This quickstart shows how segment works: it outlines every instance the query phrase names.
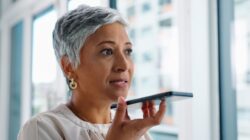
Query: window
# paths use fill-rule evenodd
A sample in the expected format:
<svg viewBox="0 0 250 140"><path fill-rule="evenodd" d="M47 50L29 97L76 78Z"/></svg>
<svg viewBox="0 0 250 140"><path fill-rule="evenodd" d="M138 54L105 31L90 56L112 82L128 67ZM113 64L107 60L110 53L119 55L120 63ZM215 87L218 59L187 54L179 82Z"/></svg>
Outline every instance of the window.
<svg viewBox="0 0 250 140"><path fill-rule="evenodd" d="M235 0L234 3L234 13L235 17L234 22L235 27L234 30L235 34L234 38L235 42L234 46L232 48L233 56L232 54L233 62L233 66L235 69L235 83L237 103L237 116L238 136L238 140L245 140L250 139L250 101L249 103L250 95L250 1L248 0L241 1L239 0Z"/></svg>
<svg viewBox="0 0 250 140"><path fill-rule="evenodd" d="M108 6L108 0L90 0L92 1L86 0L70 0L68 4L68 10L72 10L76 8L81 4L84 4L92 6Z"/></svg>
<svg viewBox="0 0 250 140"><path fill-rule="evenodd" d="M142 5L142 12L149 12L151 8L151 6L149 2L145 3Z"/></svg>
<svg viewBox="0 0 250 140"><path fill-rule="evenodd" d="M149 52L147 52L143 54L143 59L144 63L149 62L152 60L152 57Z"/></svg>
<svg viewBox="0 0 250 140"><path fill-rule="evenodd" d="M9 131L8 139L11 140L16 140L19 130L21 123L21 99L22 83L21 85L22 77L22 60L23 40L23 22L21 21L14 25L11 29L11 56L10 75L10 82L9 109Z"/></svg>
<svg viewBox="0 0 250 140"><path fill-rule="evenodd" d="M185 48L189 45L180 46L178 32L179 27L177 23L173 23L172 20L176 20L178 18L176 12L177 14L178 9L170 9L160 12L164 4L167 3L168 6L173 7L178 7L174 5L177 4L170 1L161 1L159 5L157 1L152 1L146 3L142 3L139 0L131 2L126 0L117 0L117 7L120 12L124 17L128 19L129 23L129 28L133 28L129 32L132 41L134 45L134 61L136 69L135 70L134 78L129 98L144 96L155 93L172 89L180 90L180 86L181 80L180 73L188 75L191 75L180 68L180 62L183 59L180 55L181 48ZM166 115L161 126L151 129L151 133L154 139L169 139L178 140L178 135L177 131L178 127L175 122L175 104L168 104L168 107ZM137 113L129 112L134 115L139 115L138 111ZM136 15L141 15L139 16L134 16L136 11ZM191 79L188 80L191 82Z"/></svg>
<svg viewBox="0 0 250 140"><path fill-rule="evenodd" d="M171 0L159 0L158 2L159 8L159 12L162 13L171 12L173 9L172 10L173 6L172 8L173 5L171 4L175 2Z"/></svg>
<svg viewBox="0 0 250 140"><path fill-rule="evenodd" d="M128 8L127 9L127 13L128 17L132 17L135 16L135 8L136 7L132 6Z"/></svg>
<svg viewBox="0 0 250 140"><path fill-rule="evenodd" d="M0 27L0 46L2 46L2 32ZM0 57L2 60L2 47L0 47ZM2 65L0 60L0 71L2 68L1 64ZM0 77L0 87L1 85L1 81L2 79ZM1 94L0 92L0 96L1 98ZM1 28L1 23L0 26ZM1 15L1 11L0 13ZM1 6L0 5L0 7L1 7ZM0 10L1 10L1 9L0 8ZM1 73L0 72L0 74L1 74Z"/></svg>
<svg viewBox="0 0 250 140"><path fill-rule="evenodd" d="M147 27L143 27L141 31L141 36L145 36L143 37L147 36L150 36L152 33L152 28L149 26L145 26Z"/></svg>
<svg viewBox="0 0 250 140"><path fill-rule="evenodd" d="M32 91L33 95L32 100L32 113L35 114L50 109L58 104L63 102L66 98L66 90L65 81L62 73L57 62L54 52L52 42L52 32L54 28L55 23L57 19L57 12L51 7L34 17L33 26L33 42L32 47L33 45L32 58Z"/></svg>
<svg viewBox="0 0 250 140"><path fill-rule="evenodd" d="M135 29L133 29L131 28L129 32L129 36L132 41L133 41L137 38L136 37Z"/></svg>
<svg viewBox="0 0 250 140"><path fill-rule="evenodd" d="M162 5L171 4L171 1L173 0L159 0L159 5Z"/></svg>
<svg viewBox="0 0 250 140"><path fill-rule="evenodd" d="M0 6L1 4L0 9L0 19L2 16L2 7L3 3L2 0L0 0ZM0 24L0 26L1 26L1 25Z"/></svg>
<svg viewBox="0 0 250 140"><path fill-rule="evenodd" d="M172 21L171 19L166 19L159 21L159 26L162 27L167 27L165 28L170 27L171 27Z"/></svg>
<svg viewBox="0 0 250 140"><path fill-rule="evenodd" d="M226 140L246 140L250 139L250 135L249 131L250 125L250 106L249 102L250 94L250 86L248 82L249 64L250 60L249 43L249 35L250 31L249 20L249 15L250 1L246 0L220 0L219 3L219 17L225 17L219 19L220 42L219 46L220 52L220 71L221 97L220 101L221 107L221 139Z"/></svg>

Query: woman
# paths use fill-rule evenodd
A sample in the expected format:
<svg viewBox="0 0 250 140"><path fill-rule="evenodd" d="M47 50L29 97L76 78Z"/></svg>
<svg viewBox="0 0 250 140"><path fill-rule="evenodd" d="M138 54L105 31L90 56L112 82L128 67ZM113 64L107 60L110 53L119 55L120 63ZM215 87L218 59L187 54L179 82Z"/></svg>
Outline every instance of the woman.
<svg viewBox="0 0 250 140"><path fill-rule="evenodd" d="M27 122L21 130L18 136L19 140L101 140L148 140L150 139L146 132L150 128L161 123L166 108L165 101L162 101L157 112L153 103L145 103L143 107L143 119L130 120L126 109L127 107L124 98L126 98L130 85L133 73L133 65L131 57L132 49L132 45L125 30L126 23L117 11L101 7L90 7L84 5L66 14L57 21L53 34L53 39L55 54L60 65L67 80L69 87L72 92L71 98L67 104L62 104L53 110L43 113L37 115ZM113 117L110 108L111 104L118 100L118 107L116 112Z"/></svg>

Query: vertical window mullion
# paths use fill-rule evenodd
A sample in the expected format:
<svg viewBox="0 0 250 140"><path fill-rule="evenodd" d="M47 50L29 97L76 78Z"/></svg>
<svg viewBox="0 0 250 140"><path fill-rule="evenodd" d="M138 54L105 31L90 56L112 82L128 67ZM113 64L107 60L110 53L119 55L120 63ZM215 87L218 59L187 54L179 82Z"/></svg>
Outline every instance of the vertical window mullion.
<svg viewBox="0 0 250 140"><path fill-rule="evenodd" d="M20 127L21 119L21 99L22 83L21 85L22 77L22 59L23 39L23 22L21 21L12 27L11 32L11 54L10 73L10 85L9 90L10 88L9 103L9 132L9 140L16 140L18 132Z"/></svg>
<svg viewBox="0 0 250 140"><path fill-rule="evenodd" d="M117 9L117 0L109 0L109 4L110 8Z"/></svg>
<svg viewBox="0 0 250 140"><path fill-rule="evenodd" d="M234 15L233 12L234 12L233 5L234 1L232 0L219 0L218 3L218 26L219 40L218 38L219 44L219 71L220 105L220 121L221 133L220 131L221 140L237 140L237 132L236 105L236 100L235 89L233 89L234 85L233 84L232 70L231 55L231 42L233 22Z"/></svg>

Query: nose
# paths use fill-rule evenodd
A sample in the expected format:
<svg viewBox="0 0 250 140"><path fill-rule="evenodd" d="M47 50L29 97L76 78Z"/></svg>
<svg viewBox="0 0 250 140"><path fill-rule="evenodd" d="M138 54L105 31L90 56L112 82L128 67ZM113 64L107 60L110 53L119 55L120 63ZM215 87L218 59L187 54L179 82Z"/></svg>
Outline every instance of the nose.
<svg viewBox="0 0 250 140"><path fill-rule="evenodd" d="M131 61L127 60L130 58L127 58L124 54L120 53L116 55L114 62L114 71L117 72L123 72L127 70L128 70L130 64L128 63Z"/></svg>

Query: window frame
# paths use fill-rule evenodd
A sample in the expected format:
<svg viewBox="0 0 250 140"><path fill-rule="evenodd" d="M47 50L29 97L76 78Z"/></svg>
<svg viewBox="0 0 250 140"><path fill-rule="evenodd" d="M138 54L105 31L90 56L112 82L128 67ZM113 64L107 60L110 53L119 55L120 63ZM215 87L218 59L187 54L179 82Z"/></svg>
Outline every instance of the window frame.
<svg viewBox="0 0 250 140"><path fill-rule="evenodd" d="M10 80L10 84L9 90L10 88L10 92L9 97L10 95L9 101L13 101L8 103L9 111L8 118L12 120L10 120L8 122L9 129L8 134L8 139L13 140L15 140L19 130L18 128L21 126L21 116L22 114L20 110L21 110L21 104L22 80L22 70L23 65L20 63L22 63L23 49L23 44L24 25L23 20L21 20L11 27L11 36L10 34L11 39L15 40L10 42L10 47L11 45L10 52L11 56L10 57L10 62L11 62L9 66L10 70L10 76L9 74ZM20 68L22 69L18 69L19 68Z"/></svg>
<svg viewBox="0 0 250 140"><path fill-rule="evenodd" d="M218 42L219 54L219 70L220 104L220 123L221 127L220 132L220 139L223 140L237 140L237 116L236 101L235 84L233 80L232 65L232 61L231 50L232 44L231 40L232 40L234 16L234 1L232 0L218 0L218 36L219 44Z"/></svg>
<svg viewBox="0 0 250 140"><path fill-rule="evenodd" d="M192 45L191 48L192 58L191 62L192 66L192 80L194 96L192 104L193 108L190 113L184 106L180 106L182 109L178 112L181 114L189 114L193 116L191 120L186 125L181 124L184 123L188 121L186 120L178 118L182 127L183 131L183 136L179 137L180 139L191 140L200 140L201 136L205 140L220 140L220 124L219 120L220 114L219 109L220 105L219 100L218 61L218 35L217 37L218 30L217 17L218 19L217 10L217 0L191 0L185 1L186 5L190 5L192 7L185 12L190 12L190 21L189 25L191 34L190 41ZM190 63L185 61L181 63L184 64L182 68L186 68ZM196 29L197 27L201 27L202 30ZM198 19L197 17L203 17L202 19ZM184 30L186 25L182 25ZM182 76L187 76L185 79L189 76L182 74ZM199 15L208 15L205 17ZM206 124L204 128L204 120Z"/></svg>
<svg viewBox="0 0 250 140"><path fill-rule="evenodd" d="M22 65L23 65L21 78L22 82L21 87L21 108L21 127L31 116L31 99L32 93L31 95L32 90L31 85L32 81L31 76L32 65L31 67L32 49L32 27L33 17L38 14L52 5L57 8L57 15L61 15L66 12L67 8L67 0L63 0L58 3L52 0L35 1L23 0L17 1L14 3L11 2L11 0L2 1L1 8L3 13L1 17L1 34L4 34L6 36L1 36L1 49L0 47L1 57L0 62L1 66L7 66L5 67L1 67L0 74L0 81L6 81L0 83L0 97L1 95L0 102L0 109L3 115L0 116L0 123L2 124L0 127L2 131L0 131L1 139L6 140L8 139L8 135L9 109L8 111L9 105L9 96L10 88L9 81L10 69L9 65L10 61L9 59L11 54L10 53L10 34L12 26L19 22L21 19L23 22L23 44Z"/></svg>

